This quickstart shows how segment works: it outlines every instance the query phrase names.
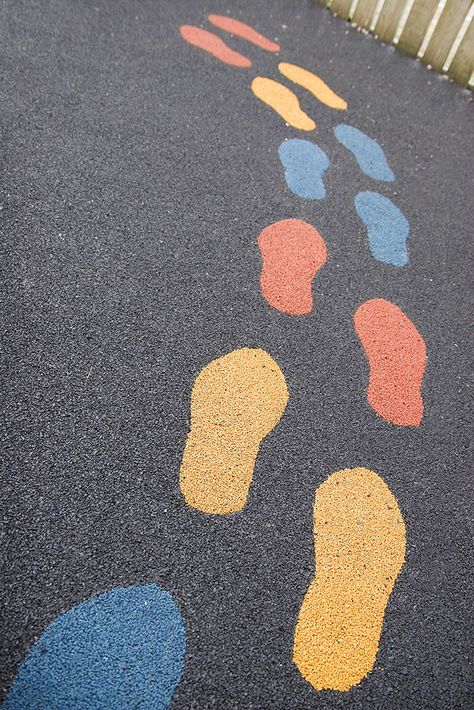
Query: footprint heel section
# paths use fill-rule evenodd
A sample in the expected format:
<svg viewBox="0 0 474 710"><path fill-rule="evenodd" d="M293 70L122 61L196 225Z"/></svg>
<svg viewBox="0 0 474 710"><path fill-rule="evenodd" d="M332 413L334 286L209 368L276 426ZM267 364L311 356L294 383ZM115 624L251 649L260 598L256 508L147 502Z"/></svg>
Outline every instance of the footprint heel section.
<svg viewBox="0 0 474 710"><path fill-rule="evenodd" d="M278 423L286 407L289 395L284 376L276 362L262 349L241 348L210 362L199 374L194 384L191 397L191 426L187 439L180 470L180 488L186 502L189 506L204 513L224 515L241 511L246 503L261 442Z"/></svg>
<svg viewBox="0 0 474 710"><path fill-rule="evenodd" d="M404 563L406 539L404 522L396 500L385 483L376 473L364 468L340 470L332 475L317 489L314 508L314 537L316 574L307 591L297 621L294 640L293 659L301 674L316 690L328 689L345 692L361 681L373 668L376 660L386 607L396 580Z"/></svg>

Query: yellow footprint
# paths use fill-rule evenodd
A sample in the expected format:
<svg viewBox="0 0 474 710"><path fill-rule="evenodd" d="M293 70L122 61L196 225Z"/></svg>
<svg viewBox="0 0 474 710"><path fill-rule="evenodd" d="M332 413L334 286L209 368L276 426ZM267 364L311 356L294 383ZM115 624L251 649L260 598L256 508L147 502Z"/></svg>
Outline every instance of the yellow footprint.
<svg viewBox="0 0 474 710"><path fill-rule="evenodd" d="M279 63L278 68L281 74L295 83L306 89L317 99L331 108L339 110L343 110L347 109L347 102L336 94L321 78L309 71L296 65L288 63Z"/></svg>
<svg viewBox="0 0 474 710"><path fill-rule="evenodd" d="M280 83L270 79L262 77L256 77L253 81L251 85L252 90L256 97L273 108L288 124L297 129L310 131L316 128L315 122L301 109L297 96L289 89Z"/></svg>
<svg viewBox="0 0 474 710"><path fill-rule="evenodd" d="M259 349L241 348L210 362L196 378L191 397L191 425L184 452L180 472L180 488L188 505L205 513L228 514L242 510L246 502L261 441L276 425L282 416L288 401L288 390L284 376L277 364L265 351Z"/></svg>
<svg viewBox="0 0 474 710"><path fill-rule="evenodd" d="M404 561L405 551L405 525L396 500L383 480L373 472L363 467L336 471L317 489L314 508L314 528L316 575L309 587L301 608L295 631L293 659L303 677L317 690L328 689L346 691L361 681L373 668L376 658L386 605Z"/></svg>

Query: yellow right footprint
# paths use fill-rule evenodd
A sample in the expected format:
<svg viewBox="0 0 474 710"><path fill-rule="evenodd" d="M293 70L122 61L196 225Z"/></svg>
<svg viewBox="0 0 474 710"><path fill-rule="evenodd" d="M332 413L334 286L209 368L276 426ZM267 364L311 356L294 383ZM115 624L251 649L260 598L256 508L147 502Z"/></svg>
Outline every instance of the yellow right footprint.
<svg viewBox="0 0 474 710"><path fill-rule="evenodd" d="M305 88L319 100L331 108L339 110L347 110L347 102L336 94L321 78L309 71L296 65L282 62L278 66L279 71L287 78Z"/></svg>
<svg viewBox="0 0 474 710"><path fill-rule="evenodd" d="M346 691L358 683L373 669L379 645L386 605L404 561L405 553L405 525L396 500L383 480L376 473L364 468L354 468L335 472L317 489L314 508L314 528L316 575L309 587L301 608L295 631L293 659L303 677L317 690L328 689Z"/></svg>
<svg viewBox="0 0 474 710"><path fill-rule="evenodd" d="M251 87L255 96L275 110L288 124L297 129L308 131L312 131L316 128L316 124L301 108L297 96L292 91L282 84L269 78L261 77L256 77L252 82Z"/></svg>
<svg viewBox="0 0 474 710"><path fill-rule="evenodd" d="M282 416L288 401L288 390L284 376L276 362L262 349L241 348L210 362L199 374L194 384L191 397L191 426L183 456L180 472L180 488L188 505L205 513L218 514L228 514L242 510L246 502L261 441L276 425Z"/></svg>

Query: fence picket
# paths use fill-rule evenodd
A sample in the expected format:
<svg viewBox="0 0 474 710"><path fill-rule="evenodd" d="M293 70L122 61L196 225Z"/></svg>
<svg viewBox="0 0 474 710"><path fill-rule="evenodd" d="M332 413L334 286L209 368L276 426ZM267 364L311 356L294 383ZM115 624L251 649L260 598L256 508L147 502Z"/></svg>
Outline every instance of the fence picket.
<svg viewBox="0 0 474 710"><path fill-rule="evenodd" d="M385 0L383 8L375 28L375 33L383 42L391 43L394 37L402 14L404 9L404 3L400 0Z"/></svg>
<svg viewBox="0 0 474 710"><path fill-rule="evenodd" d="M472 19L469 27L458 49L448 70L448 75L458 82L463 85L467 85L471 76L474 71L474 19Z"/></svg>
<svg viewBox="0 0 474 710"><path fill-rule="evenodd" d="M422 59L424 63L429 64L438 71L442 70L446 58L460 28L472 3L471 0L448 0L441 15L427 48Z"/></svg>
<svg viewBox="0 0 474 710"><path fill-rule="evenodd" d="M416 56L425 36L427 30L439 4L438 0L416 0L408 17L406 24L397 46L403 52Z"/></svg>
<svg viewBox="0 0 474 710"><path fill-rule="evenodd" d="M352 21L356 23L360 27L369 29L370 27L372 18L377 4L377 0L360 0L355 11Z"/></svg>
<svg viewBox="0 0 474 710"><path fill-rule="evenodd" d="M330 7L330 11L336 14L344 19L349 19L349 15L352 3L352 0L333 0Z"/></svg>

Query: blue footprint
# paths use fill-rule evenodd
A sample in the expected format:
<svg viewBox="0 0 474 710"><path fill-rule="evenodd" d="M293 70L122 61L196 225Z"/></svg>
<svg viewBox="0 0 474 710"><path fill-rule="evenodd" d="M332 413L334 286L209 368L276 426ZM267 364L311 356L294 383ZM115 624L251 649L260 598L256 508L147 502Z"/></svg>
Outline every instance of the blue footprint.
<svg viewBox="0 0 474 710"><path fill-rule="evenodd" d="M63 613L45 629L20 666L14 683L3 705L3 710L123 710L139 707L144 710L162 710L168 707L181 678L186 641L183 620L176 604L170 594L154 584L115 589L92 598Z"/></svg>
<svg viewBox="0 0 474 710"><path fill-rule="evenodd" d="M307 199L322 199L327 195L323 182L323 176L330 163L329 158L317 145L307 140L295 138L283 141L279 148L279 156L285 171L285 180L290 190L298 196Z"/></svg>
<svg viewBox="0 0 474 710"><path fill-rule="evenodd" d="M408 221L401 211L386 197L376 192L359 192L354 201L356 211L367 228L370 250L374 258L385 263L397 266L405 266L408 262L408 255L406 243L409 232L409 225Z"/></svg>
<svg viewBox="0 0 474 710"><path fill-rule="evenodd" d="M333 130L338 141L353 153L361 170L370 177L377 180L386 181L394 181L394 175L387 162L383 150L377 142L358 129L346 124L340 124Z"/></svg>

